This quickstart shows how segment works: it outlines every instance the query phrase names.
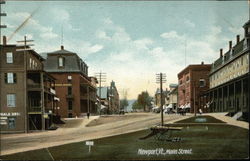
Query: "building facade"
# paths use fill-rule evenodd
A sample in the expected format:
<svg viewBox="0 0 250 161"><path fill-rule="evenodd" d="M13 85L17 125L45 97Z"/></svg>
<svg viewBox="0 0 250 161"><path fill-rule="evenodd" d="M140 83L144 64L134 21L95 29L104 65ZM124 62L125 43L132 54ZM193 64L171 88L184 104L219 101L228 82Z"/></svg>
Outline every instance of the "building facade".
<svg viewBox="0 0 250 161"><path fill-rule="evenodd" d="M234 46L232 46L232 41L229 41L229 47L228 51L224 54L222 48L220 51L220 57L212 64L212 68L210 74L210 89L208 93L203 97L206 101L209 108L211 112L228 112L232 116L238 113L242 113L238 117L243 116L244 119L248 119L249 107L249 52L250 24L249 20L243 27L245 32L244 37L241 41L239 35L236 36L236 42Z"/></svg>
<svg viewBox="0 0 250 161"><path fill-rule="evenodd" d="M178 88L178 107L190 107L190 113L197 112L200 107L203 111L207 110L202 107L201 108L200 95L201 95L206 92L209 88L209 75L211 67L211 64L204 64L203 62L200 64L190 65L188 66L178 74L178 79L179 83Z"/></svg>
<svg viewBox="0 0 250 161"><path fill-rule="evenodd" d="M61 46L61 50L55 51L56 52L47 53L47 58L44 64L45 70L49 73L56 78L55 85L55 89L57 92L60 101L58 105L58 112L60 116L64 118L69 117L69 118L74 117L80 117L87 114L88 112L93 114L97 114L96 95L96 82L90 77L88 77L88 67L84 61L75 53L65 50L63 46Z"/></svg>
<svg viewBox="0 0 250 161"><path fill-rule="evenodd" d="M6 43L6 36L3 39L3 45L1 45L0 66L0 74L1 78L0 87L0 102L1 112L0 114L1 132L14 132L27 132L35 130L44 130L49 128L52 124L53 115L55 110L55 90L54 88L55 78L50 75L43 70L43 63L44 59L37 53L28 46L23 46L11 45Z"/></svg>
<svg viewBox="0 0 250 161"><path fill-rule="evenodd" d="M169 100L169 105L170 103L174 110L178 109L177 108L178 98L178 85L176 84L171 84L169 85L170 89L170 90L168 94Z"/></svg>
<svg viewBox="0 0 250 161"><path fill-rule="evenodd" d="M101 104L103 108L104 113L111 114L118 113L120 110L120 103L119 94L114 81L112 81L110 85L111 86L105 87L98 87L97 95L101 100ZM104 109L104 105L106 109L105 111Z"/></svg>

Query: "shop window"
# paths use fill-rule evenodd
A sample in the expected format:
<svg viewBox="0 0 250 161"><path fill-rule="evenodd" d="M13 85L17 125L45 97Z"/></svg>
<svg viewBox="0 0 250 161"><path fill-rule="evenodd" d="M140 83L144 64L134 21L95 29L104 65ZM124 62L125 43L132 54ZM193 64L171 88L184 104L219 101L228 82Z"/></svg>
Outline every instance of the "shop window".
<svg viewBox="0 0 250 161"><path fill-rule="evenodd" d="M73 116L72 113L69 113L68 116L70 118L74 117Z"/></svg>
<svg viewBox="0 0 250 161"><path fill-rule="evenodd" d="M8 128L10 129L14 129L16 126L16 118L8 118Z"/></svg>
<svg viewBox="0 0 250 161"><path fill-rule="evenodd" d="M11 52L7 52L6 55L6 62L9 63L13 63L13 53Z"/></svg>
<svg viewBox="0 0 250 161"><path fill-rule="evenodd" d="M7 94L7 107L16 107L16 95L14 94Z"/></svg>

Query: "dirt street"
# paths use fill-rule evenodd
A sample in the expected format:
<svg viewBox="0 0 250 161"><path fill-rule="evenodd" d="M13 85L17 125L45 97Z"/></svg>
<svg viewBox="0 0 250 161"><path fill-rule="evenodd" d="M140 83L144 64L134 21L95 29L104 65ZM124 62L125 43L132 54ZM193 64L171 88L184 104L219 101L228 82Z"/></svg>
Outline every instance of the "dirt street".
<svg viewBox="0 0 250 161"><path fill-rule="evenodd" d="M99 116L92 116L89 120L85 118L77 118L81 121L77 121L77 126L74 125L73 127L65 125L58 129L54 131L49 131L33 133L23 134L7 134L1 135L1 155L9 154L26 151L49 147L59 145L76 142L95 139L110 136L136 131L148 128L152 126L160 123L160 114L150 113L131 113L124 116L109 116L114 118L112 119L108 118L107 120L101 117L100 120L105 122L99 122L98 124L87 127L86 125L94 120L98 120ZM164 115L164 119L165 123L170 123L190 117L192 115L182 116L174 114L172 115ZM72 121L67 120L68 123Z"/></svg>

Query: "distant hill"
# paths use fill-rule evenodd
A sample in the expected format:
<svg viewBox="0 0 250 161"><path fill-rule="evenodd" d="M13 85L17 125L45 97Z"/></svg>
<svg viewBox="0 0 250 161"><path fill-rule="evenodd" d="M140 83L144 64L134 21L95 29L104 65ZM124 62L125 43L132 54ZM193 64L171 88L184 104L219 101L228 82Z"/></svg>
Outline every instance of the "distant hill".
<svg viewBox="0 0 250 161"><path fill-rule="evenodd" d="M133 99L132 100L128 100L128 104L129 104L126 108L127 113L128 112L132 111L132 104L137 100Z"/></svg>

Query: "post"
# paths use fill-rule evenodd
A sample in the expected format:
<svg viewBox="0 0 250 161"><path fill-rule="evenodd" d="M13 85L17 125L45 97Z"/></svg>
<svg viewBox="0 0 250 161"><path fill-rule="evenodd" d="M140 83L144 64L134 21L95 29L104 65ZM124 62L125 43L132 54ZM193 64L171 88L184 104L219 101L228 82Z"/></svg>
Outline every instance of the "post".
<svg viewBox="0 0 250 161"><path fill-rule="evenodd" d="M41 94L41 100L42 114L41 118L42 124L42 130L45 130L45 117L44 119L45 111L45 107L44 102L45 104L44 95L44 82L43 77L43 73L42 71L40 75L41 89L42 87Z"/></svg>
<svg viewBox="0 0 250 161"><path fill-rule="evenodd" d="M101 73L100 71L99 80L99 100L100 98L99 103L99 115L101 115Z"/></svg>
<svg viewBox="0 0 250 161"><path fill-rule="evenodd" d="M195 81L194 84L194 113L196 117L196 101L195 103L196 99L195 100L196 95L195 90L196 90L195 85Z"/></svg>
<svg viewBox="0 0 250 161"><path fill-rule="evenodd" d="M87 89L88 97L87 102L88 110L87 111L89 115L90 112L90 108L89 101L90 97L89 90L89 86L87 84Z"/></svg>
<svg viewBox="0 0 250 161"><path fill-rule="evenodd" d="M163 96L162 83L162 73L160 73L160 87L161 101L161 125L163 126L164 125L163 114Z"/></svg>
<svg viewBox="0 0 250 161"><path fill-rule="evenodd" d="M29 116L29 115L27 111L28 111L27 108L28 110L27 104L28 100L27 102L28 97L26 96L28 96L27 91L28 93L27 88L27 61L26 46L26 36L24 36L24 78L25 76L24 81L24 101L25 107L24 109L25 113L24 111L25 115L24 113L25 117L25 131L27 134L28 130L29 127L28 126L29 120L28 122Z"/></svg>

